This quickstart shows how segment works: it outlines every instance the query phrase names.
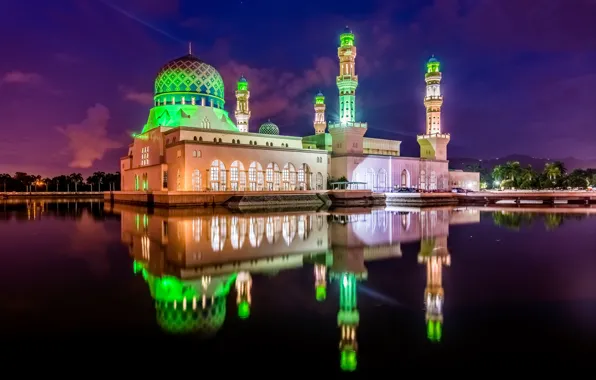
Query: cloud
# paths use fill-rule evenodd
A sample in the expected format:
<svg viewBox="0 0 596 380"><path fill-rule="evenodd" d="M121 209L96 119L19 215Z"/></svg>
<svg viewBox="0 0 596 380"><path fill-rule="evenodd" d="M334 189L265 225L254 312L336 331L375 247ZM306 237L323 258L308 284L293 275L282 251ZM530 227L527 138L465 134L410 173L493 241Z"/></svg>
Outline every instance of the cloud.
<svg viewBox="0 0 596 380"><path fill-rule="evenodd" d="M149 92L140 92L125 86L119 86L119 90L125 100L137 103L141 105L148 106L152 106L154 102L153 93Z"/></svg>
<svg viewBox="0 0 596 380"><path fill-rule="evenodd" d="M16 70L6 73L2 78L1 83L12 84L26 84L33 85L38 84L42 82L42 76L36 73L30 73Z"/></svg>
<svg viewBox="0 0 596 380"><path fill-rule="evenodd" d="M315 94L318 86L327 86L334 83L337 69L337 64L330 58L324 57L315 59L313 68L298 74L270 68L255 68L232 60L218 69L224 79L226 86L226 91L232 102L236 81L243 74L248 80L251 93L251 110L254 118L259 119L271 118L278 115L283 122L305 114L312 113L312 98ZM309 90L313 94L307 95Z"/></svg>
<svg viewBox="0 0 596 380"><path fill-rule="evenodd" d="M123 144L111 139L107 135L107 125L110 118L110 114L108 108L99 103L94 106L87 109L87 117L79 123L56 128L68 138L68 146L73 158L69 165L71 168L90 168L96 160L100 160L109 149L119 148Z"/></svg>

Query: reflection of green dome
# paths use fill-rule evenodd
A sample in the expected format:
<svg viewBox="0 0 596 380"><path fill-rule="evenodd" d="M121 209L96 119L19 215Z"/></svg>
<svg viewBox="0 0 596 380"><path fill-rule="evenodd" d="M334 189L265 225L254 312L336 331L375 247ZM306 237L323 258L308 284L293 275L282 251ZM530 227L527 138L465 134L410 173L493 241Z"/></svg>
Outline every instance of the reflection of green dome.
<svg viewBox="0 0 596 380"><path fill-rule="evenodd" d="M195 97L196 104L201 104L201 99L206 98L206 105L210 105L212 99L216 107L223 108L224 102L224 83L222 77L215 68L199 59L190 53L186 55L173 60L164 65L159 71L155 80L155 99L156 103L165 100L167 104L171 104L172 97L175 96L175 103L180 104L182 100L180 95L185 94L185 103L190 105L192 97Z"/></svg>
<svg viewBox="0 0 596 380"><path fill-rule="evenodd" d="M269 120L261 125L259 129L259 133L261 134L278 135L279 135L279 129L277 125L273 123Z"/></svg>
<svg viewBox="0 0 596 380"><path fill-rule="evenodd" d="M155 301L158 324L168 333L180 334L197 333L208 337L215 335L224 323L226 314L226 297L215 297L212 304L209 299L206 307L202 308L202 300L197 300L197 304L193 311L192 303L192 299L186 301L186 309L181 302Z"/></svg>
<svg viewBox="0 0 596 380"><path fill-rule="evenodd" d="M152 275L146 268L146 264L135 261L132 266L135 273L140 273L149 286L151 295L155 302L158 324L167 332L180 334L189 333L200 333L209 336L217 332L224 323L226 312L226 297L236 277L236 273L232 274L210 277L205 284L200 280L182 280L173 276L164 276L160 277Z"/></svg>
<svg viewBox="0 0 596 380"><path fill-rule="evenodd" d="M243 319L247 319L249 317L250 313L250 304L247 302L249 301L243 301L239 303L238 308L238 314L239 318Z"/></svg>

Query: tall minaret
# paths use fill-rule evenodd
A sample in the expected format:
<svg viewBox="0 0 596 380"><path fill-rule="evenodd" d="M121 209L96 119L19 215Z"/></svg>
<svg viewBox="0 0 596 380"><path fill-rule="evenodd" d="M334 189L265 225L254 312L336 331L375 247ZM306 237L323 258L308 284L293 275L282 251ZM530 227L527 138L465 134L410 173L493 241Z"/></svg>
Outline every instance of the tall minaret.
<svg viewBox="0 0 596 380"><path fill-rule="evenodd" d="M354 41L354 35L350 29L346 26L345 30L340 36L340 45L338 48L338 54L340 67L339 74L336 79L339 92L339 100L340 104L339 111L340 115L339 118L341 123L355 122L355 92L358 85L358 77L355 73L355 59L357 54L357 50Z"/></svg>
<svg viewBox="0 0 596 380"><path fill-rule="evenodd" d="M314 124L315 134L324 134L326 129L325 112L326 107L325 102L325 96L320 92L315 96L314 103L314 107L315 113Z"/></svg>
<svg viewBox="0 0 596 380"><path fill-rule="evenodd" d="M420 154L421 158L447 161L447 145L450 140L450 135L442 133L441 122L441 109L443 102L443 97L441 91L440 84L442 77L439 62L433 55L426 64L427 68L425 76L426 88L426 94L424 98L424 103L426 110L426 130L424 135L418 135L417 139L420 146Z"/></svg>
<svg viewBox="0 0 596 380"><path fill-rule="evenodd" d="M339 92L339 121L335 122L329 123L328 128L332 138L333 148L333 152L337 154L363 154L363 137L367 130L367 122L356 122L356 110L355 93L358 86L358 77L355 71L355 60L357 50L354 41L354 34L347 26L344 31L340 36L340 41L338 49L339 67L339 74L336 78L337 85ZM352 170L350 170L338 175L345 175L351 181Z"/></svg>
<svg viewBox="0 0 596 380"><path fill-rule="evenodd" d="M251 114L249 106L249 102L250 92L248 89L248 82L244 76L241 76L237 83L237 89L235 93L237 101L236 105L235 116L237 122L237 126L240 132L248 132L248 127L249 121Z"/></svg>

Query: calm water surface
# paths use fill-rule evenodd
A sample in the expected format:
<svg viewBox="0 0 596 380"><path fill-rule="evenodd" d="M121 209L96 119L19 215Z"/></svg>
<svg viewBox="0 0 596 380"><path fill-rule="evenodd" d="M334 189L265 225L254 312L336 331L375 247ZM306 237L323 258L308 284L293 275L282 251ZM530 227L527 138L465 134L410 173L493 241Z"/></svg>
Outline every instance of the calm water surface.
<svg viewBox="0 0 596 380"><path fill-rule="evenodd" d="M596 209L436 208L339 209L326 212L266 213L241 214L217 209L167 210L67 201L0 202L0 285L0 335L27 352L46 349L74 351L108 342L111 348L175 355L200 355L202 363L225 359L239 368L261 370L275 362L277 367L357 372L413 366L466 366L472 363L507 365L536 357L543 361L574 361L582 365L596 350Z"/></svg>

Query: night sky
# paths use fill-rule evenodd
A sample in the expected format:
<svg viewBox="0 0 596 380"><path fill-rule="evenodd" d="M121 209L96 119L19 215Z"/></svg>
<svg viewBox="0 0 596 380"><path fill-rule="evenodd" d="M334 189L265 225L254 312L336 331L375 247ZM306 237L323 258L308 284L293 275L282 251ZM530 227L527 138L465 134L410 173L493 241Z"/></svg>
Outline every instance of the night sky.
<svg viewBox="0 0 596 380"><path fill-rule="evenodd" d="M320 88L327 97L328 121L337 114L337 47L339 34L347 24L354 31L358 50L356 69L360 82L357 92L357 119L369 122L368 137L402 139L402 154L413 155L418 153L415 135L424 131L424 62L433 54L442 62L444 103L443 130L452 134L448 156L487 158L517 153L554 158L561 157L596 158L596 26L596 0L437 0L363 1L307 0L291 2L277 0L211 1L175 0L32 0L4 2L0 18L3 48L0 63L0 111L3 120L0 144L0 172L23 171L45 175L75 172L116 171L134 132L140 132L152 103L153 78L162 64L187 53L188 41L192 41L193 53L218 69L226 82L226 108L232 116L235 103L232 89L239 74L244 74L251 84L252 133L269 118L280 126L281 134L301 135L314 134L312 98Z"/></svg>

